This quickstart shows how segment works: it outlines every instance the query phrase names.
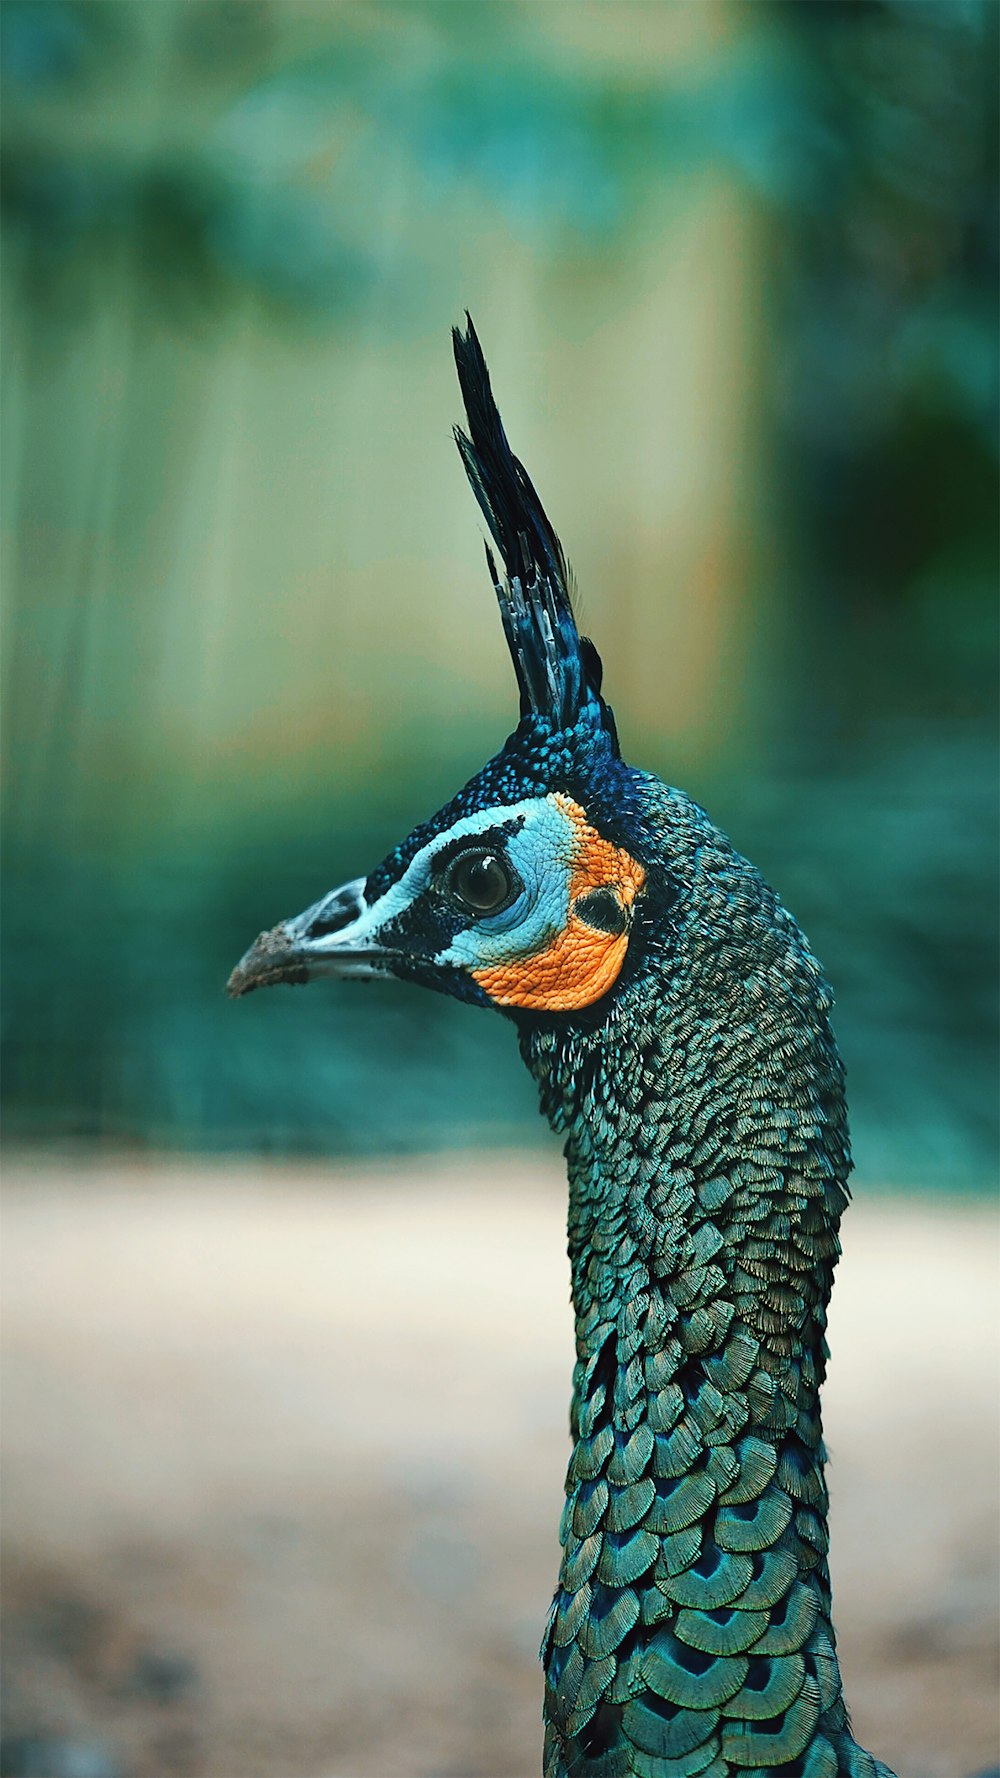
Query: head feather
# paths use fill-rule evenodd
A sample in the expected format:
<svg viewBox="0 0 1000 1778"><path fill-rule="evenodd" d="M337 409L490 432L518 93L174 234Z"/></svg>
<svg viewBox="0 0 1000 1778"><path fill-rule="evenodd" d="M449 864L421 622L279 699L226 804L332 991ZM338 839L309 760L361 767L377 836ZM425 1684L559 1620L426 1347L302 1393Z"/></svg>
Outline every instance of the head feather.
<svg viewBox="0 0 1000 1778"><path fill-rule="evenodd" d="M572 728L583 718L614 736L613 717L601 698L601 661L592 643L578 633L570 596L570 576L563 550L526 470L511 451L493 396L486 362L469 314L465 333L453 328L455 359L467 417L468 433L455 427L455 438L473 491L505 569L502 581L489 545L486 554L519 687L522 716L538 714L560 729Z"/></svg>

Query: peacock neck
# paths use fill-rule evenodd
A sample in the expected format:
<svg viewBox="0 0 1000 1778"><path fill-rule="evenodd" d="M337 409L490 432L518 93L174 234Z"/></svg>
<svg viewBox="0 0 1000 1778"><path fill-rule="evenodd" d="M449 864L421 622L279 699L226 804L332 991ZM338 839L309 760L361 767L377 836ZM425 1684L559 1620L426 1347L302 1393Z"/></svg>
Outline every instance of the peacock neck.
<svg viewBox="0 0 1000 1778"><path fill-rule="evenodd" d="M794 959L801 977L786 996L799 1011L808 989L813 1018L779 1019L773 1006L761 1008L752 980L743 979L692 1025L669 977L669 959L658 960L629 989L606 1023L587 1032L534 1031L524 1043L551 1124L564 1137L569 1179L568 1239L577 1341L576 1404L587 1400L588 1374L602 1353L605 1374L613 1352L618 1370L655 1355L659 1380L668 1355L687 1377L710 1372L720 1350L738 1331L755 1376L754 1411L794 1376L797 1413L818 1421L818 1392L824 1374L826 1313L850 1166L842 1070L827 1016L829 1000L804 943Z"/></svg>
<svg viewBox="0 0 1000 1778"><path fill-rule="evenodd" d="M825 1483L819 1400L827 1353L823 1332L850 1165L841 1067L828 1021L829 997L801 934L757 876L753 954L728 955L726 934L693 957L654 947L603 1023L588 1030L524 1029L521 1044L552 1126L564 1136L569 1175L569 1238L576 1346L561 1574L546 1645L548 1772L589 1771L583 1755L629 1735L642 1753L677 1745L679 1717L692 1719L722 1762L712 1774L748 1767L793 1771L807 1749L821 1778L877 1772L849 1735L830 1621Z"/></svg>

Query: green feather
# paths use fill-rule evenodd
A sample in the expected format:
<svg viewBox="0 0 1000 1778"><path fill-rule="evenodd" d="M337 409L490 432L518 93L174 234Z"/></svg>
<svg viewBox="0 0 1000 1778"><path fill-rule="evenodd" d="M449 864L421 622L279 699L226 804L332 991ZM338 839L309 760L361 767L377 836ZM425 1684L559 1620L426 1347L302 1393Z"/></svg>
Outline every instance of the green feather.
<svg viewBox="0 0 1000 1778"><path fill-rule="evenodd" d="M751 1552L771 1548L790 1522L792 1515L792 1502L786 1494L772 1487L755 1501L740 1505L719 1507L715 1522L715 1538L720 1547L733 1551Z"/></svg>
<svg viewBox="0 0 1000 1778"><path fill-rule="evenodd" d="M551 1628L551 1639L556 1647L568 1646L577 1635L590 1610L591 1594L590 1582L586 1582L575 1593L569 1594L562 1590L558 1595Z"/></svg>
<svg viewBox="0 0 1000 1778"><path fill-rule="evenodd" d="M599 1579L612 1587L629 1586L647 1572L655 1560L659 1549L659 1540L649 1531L640 1529L628 1534L606 1533L602 1540L596 1570Z"/></svg>
<svg viewBox="0 0 1000 1778"><path fill-rule="evenodd" d="M815 1453L803 1447L795 1448L798 1442L794 1440L792 1446L783 1447L778 1459L777 1478L780 1484L795 1500L825 1512L828 1504L826 1490L821 1471L816 1463Z"/></svg>
<svg viewBox="0 0 1000 1778"><path fill-rule="evenodd" d="M709 1653L725 1655L746 1652L766 1628L768 1619L766 1612L739 1611L732 1607L724 1607L710 1612L694 1611L685 1608L679 1612L674 1627L676 1635L682 1640Z"/></svg>
<svg viewBox="0 0 1000 1778"><path fill-rule="evenodd" d="M612 1594L600 1586L595 1588L592 1608L580 1633L580 1645L584 1653L593 1659L602 1660L617 1649L622 1640L634 1626L640 1614L639 1594L630 1588Z"/></svg>
<svg viewBox="0 0 1000 1778"><path fill-rule="evenodd" d="M729 1657L709 1655L682 1642L666 1627L660 1627L642 1657L641 1672L651 1689L670 1702L687 1708L700 1709L718 1706L734 1695L744 1683L749 1666L747 1658L741 1655Z"/></svg>
<svg viewBox="0 0 1000 1778"><path fill-rule="evenodd" d="M635 1746L645 1752L662 1757L678 1757L704 1744L715 1729L719 1719L717 1710L693 1711L677 1707L649 1693L642 1698L633 1699L623 1707L622 1727Z"/></svg>
<svg viewBox="0 0 1000 1778"><path fill-rule="evenodd" d="M581 1541L575 1548L568 1549L563 1561L560 1579L562 1585L567 1592L576 1592L590 1577L597 1563L602 1544L602 1535L598 1532Z"/></svg>
<svg viewBox="0 0 1000 1778"><path fill-rule="evenodd" d="M715 1320L708 1307L697 1307L681 1318L678 1333L685 1353L696 1355L705 1352L712 1345L716 1332Z"/></svg>
<svg viewBox="0 0 1000 1778"><path fill-rule="evenodd" d="M614 1435L610 1425L603 1425L591 1438L580 1440L575 1447L570 1467L570 1474L573 1480L593 1480L602 1472L614 1445Z"/></svg>
<svg viewBox="0 0 1000 1778"><path fill-rule="evenodd" d="M642 1587L640 1594L642 1621L645 1626L650 1626L667 1621L673 1621L677 1608L673 1600L666 1595L658 1584Z"/></svg>
<svg viewBox="0 0 1000 1778"><path fill-rule="evenodd" d="M753 1436L746 1436L739 1441L734 1448L739 1461L739 1474L737 1479L720 1498L720 1504L737 1505L758 1497L773 1477L777 1466L777 1456L773 1446Z"/></svg>
<svg viewBox="0 0 1000 1778"><path fill-rule="evenodd" d="M739 1473L739 1462L732 1448L726 1444L719 1444L709 1449L706 1464L707 1472L715 1483L720 1495L734 1483Z"/></svg>
<svg viewBox="0 0 1000 1778"><path fill-rule="evenodd" d="M818 1624L810 1636L807 1650L811 1670L815 1675L820 1691L822 1709L828 1710L840 1695L841 1691L839 1669L832 1641L826 1630Z"/></svg>
<svg viewBox="0 0 1000 1778"><path fill-rule="evenodd" d="M703 1778L706 1773L711 1775L718 1759L718 1738L713 1734L708 1740L686 1753L673 1758L646 1753L635 1747L632 1751L632 1771L636 1778Z"/></svg>
<svg viewBox="0 0 1000 1778"><path fill-rule="evenodd" d="M713 1545L708 1545L697 1563L684 1573L674 1577L658 1577L658 1584L663 1592L678 1605L707 1610L731 1604L743 1595L753 1576L751 1557L723 1552Z"/></svg>
<svg viewBox="0 0 1000 1778"><path fill-rule="evenodd" d="M722 1753L733 1765L743 1768L770 1767L790 1762L805 1750L817 1726L820 1707L818 1689L807 1675L797 1699L784 1713L779 1727L758 1730L752 1722L724 1724L722 1734Z"/></svg>
<svg viewBox="0 0 1000 1778"><path fill-rule="evenodd" d="M800 1653L781 1657L751 1658L747 1684L724 1706L724 1714L739 1720L763 1720L780 1715L800 1694L806 1674L805 1663Z"/></svg>
<svg viewBox="0 0 1000 1778"><path fill-rule="evenodd" d="M617 1670L607 1695L608 1700L618 1705L623 1704L643 1690L639 1666L641 1650L634 1637L630 1637L625 1647L619 1647L617 1658ZM642 1601L641 1591L637 1597Z"/></svg>
<svg viewBox="0 0 1000 1778"><path fill-rule="evenodd" d="M800 1507L795 1515L795 1527L799 1536L821 1556L827 1555L829 1542L826 1524L815 1511L807 1507Z"/></svg>
<svg viewBox="0 0 1000 1778"><path fill-rule="evenodd" d="M724 1392L741 1388L749 1377L757 1360L760 1348L759 1342L746 1329L738 1328L730 1338L722 1352L706 1360L705 1367L707 1373L717 1387Z"/></svg>
<svg viewBox="0 0 1000 1778"><path fill-rule="evenodd" d="M650 1530L668 1534L681 1530L703 1516L715 1497L715 1484L704 1469L675 1479L658 1479L654 1491L654 1497L646 1522Z"/></svg>
<svg viewBox="0 0 1000 1778"><path fill-rule="evenodd" d="M648 1424L642 1423L628 1438L616 1440L614 1449L607 1466L608 1481L621 1485L631 1485L645 1474L653 1454L654 1438Z"/></svg>
<svg viewBox="0 0 1000 1778"><path fill-rule="evenodd" d="M795 1582L784 1599L776 1603L771 1609L769 1625L754 1647L754 1654L783 1655L803 1649L814 1626L819 1608L819 1599L812 1586L801 1582Z"/></svg>
<svg viewBox="0 0 1000 1778"><path fill-rule="evenodd" d="M703 1442L699 1432L689 1418L685 1416L668 1436L656 1436L652 1465L653 1475L667 1479L687 1474L701 1453Z"/></svg>
<svg viewBox="0 0 1000 1778"><path fill-rule="evenodd" d="M774 1379L764 1370L757 1368L747 1381L746 1391L752 1418L762 1424L767 1424L773 1408L775 1395ZM752 1312L758 1320L761 1313L756 1306L755 1299L751 1298L753 1305Z"/></svg>
<svg viewBox="0 0 1000 1778"><path fill-rule="evenodd" d="M656 1434L667 1435L672 1431L681 1415L685 1405L683 1393L678 1385L672 1383L659 1389L650 1397L648 1409L649 1423L651 1430Z"/></svg>
<svg viewBox="0 0 1000 1778"><path fill-rule="evenodd" d="M661 1545L661 1560L657 1563L670 1575L680 1574L690 1567L697 1559L701 1552L703 1535L703 1529L701 1523L693 1523L679 1532L663 1537Z"/></svg>
<svg viewBox="0 0 1000 1778"><path fill-rule="evenodd" d="M835 1750L824 1736L818 1735L802 1758L802 1778L838 1778L838 1762Z"/></svg>
<svg viewBox="0 0 1000 1778"><path fill-rule="evenodd" d="M589 1722L597 1705L613 1679L616 1665L613 1654L603 1659L584 1661L582 1674L575 1692L573 1708L569 1714L567 1722L567 1732L574 1735Z"/></svg>
<svg viewBox="0 0 1000 1778"><path fill-rule="evenodd" d="M601 1523L609 1500L608 1485L602 1477L595 1481L582 1483L574 1495L570 1496L572 1503L572 1530L577 1539L585 1539L591 1536Z"/></svg>
<svg viewBox="0 0 1000 1778"><path fill-rule="evenodd" d="M652 1503L655 1495L655 1485L650 1477L645 1477L625 1487L613 1487L610 1492L606 1522L610 1530L618 1532L631 1529L644 1517Z"/></svg>
<svg viewBox="0 0 1000 1778"><path fill-rule="evenodd" d="M696 1189L699 1202L709 1215L722 1208L733 1195L733 1185L724 1177L700 1181Z"/></svg>
<svg viewBox="0 0 1000 1778"><path fill-rule="evenodd" d="M731 1441L743 1431L749 1418L749 1406L746 1397L739 1391L725 1397L722 1417L718 1426L704 1433L705 1444L711 1446Z"/></svg>
<svg viewBox="0 0 1000 1778"><path fill-rule="evenodd" d="M782 1549L755 1553L750 1559L753 1569L753 1575L737 1600L733 1601L742 1609L753 1610L774 1605L788 1589L799 1570L795 1558L789 1551Z"/></svg>
<svg viewBox="0 0 1000 1778"><path fill-rule="evenodd" d="M690 1411L692 1419L703 1434L714 1431L726 1418L726 1404L722 1394L711 1381L706 1378L700 1385L691 1400Z"/></svg>

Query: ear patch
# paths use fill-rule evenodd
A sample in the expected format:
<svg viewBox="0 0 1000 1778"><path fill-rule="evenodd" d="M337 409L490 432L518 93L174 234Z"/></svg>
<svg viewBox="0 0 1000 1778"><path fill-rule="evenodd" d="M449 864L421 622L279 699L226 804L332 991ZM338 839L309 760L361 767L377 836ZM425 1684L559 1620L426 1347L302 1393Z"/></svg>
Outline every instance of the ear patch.
<svg viewBox="0 0 1000 1778"><path fill-rule="evenodd" d="M603 996L616 982L626 955L633 902L645 883L645 870L630 854L605 839L590 824L582 807L563 793L551 797L565 819L570 836L568 917L564 926L544 948L514 960L472 971L474 978L496 1004L550 1012L569 1011L588 1006Z"/></svg>
<svg viewBox="0 0 1000 1778"><path fill-rule="evenodd" d="M628 924L628 910L611 886L599 886L588 891L577 899L574 905L575 914L588 926L605 934L618 935L626 931Z"/></svg>

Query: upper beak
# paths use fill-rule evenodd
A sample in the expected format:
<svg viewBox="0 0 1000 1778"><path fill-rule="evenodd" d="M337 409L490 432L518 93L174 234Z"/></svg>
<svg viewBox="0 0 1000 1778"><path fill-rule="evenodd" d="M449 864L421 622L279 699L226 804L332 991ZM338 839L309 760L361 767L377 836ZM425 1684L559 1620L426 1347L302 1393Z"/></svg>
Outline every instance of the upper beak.
<svg viewBox="0 0 1000 1778"><path fill-rule="evenodd" d="M376 942L378 921L364 898L364 877L343 885L300 914L259 935L232 972L226 991L235 998L262 986L283 982L304 983L318 976L369 977L385 974L387 951Z"/></svg>

